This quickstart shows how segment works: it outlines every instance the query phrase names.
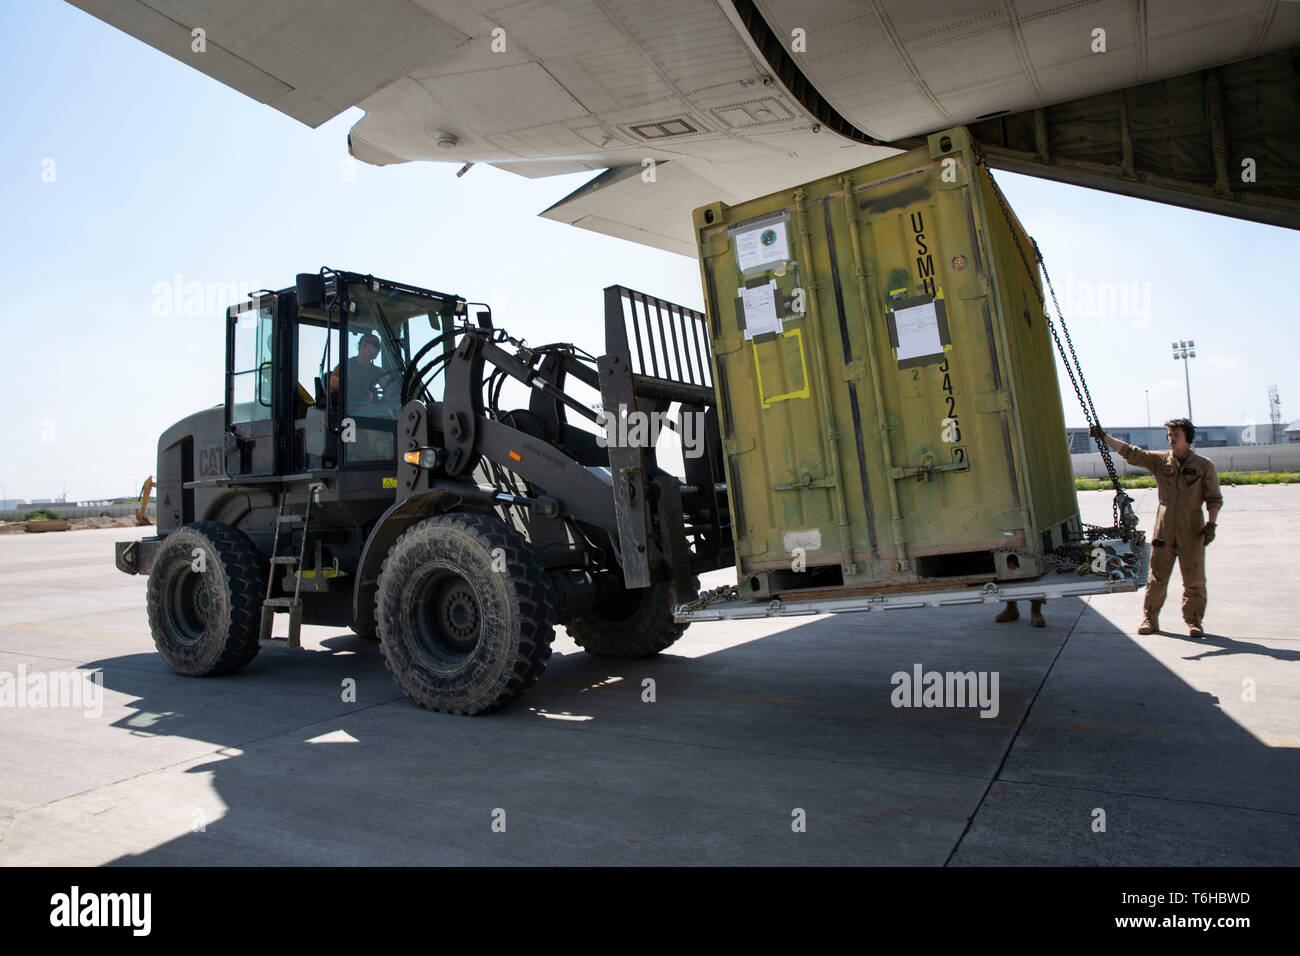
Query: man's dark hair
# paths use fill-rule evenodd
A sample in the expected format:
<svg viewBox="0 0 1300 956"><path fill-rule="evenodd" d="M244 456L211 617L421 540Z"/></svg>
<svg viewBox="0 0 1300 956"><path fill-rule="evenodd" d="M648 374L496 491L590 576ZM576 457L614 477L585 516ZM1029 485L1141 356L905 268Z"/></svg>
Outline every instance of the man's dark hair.
<svg viewBox="0 0 1300 956"><path fill-rule="evenodd" d="M360 339L358 345L363 344L369 344L377 349L380 348L380 340L374 333L366 332Z"/></svg>
<svg viewBox="0 0 1300 956"><path fill-rule="evenodd" d="M1173 427L1181 428L1185 436L1186 440L1189 444L1193 443L1195 439L1195 429L1191 421L1186 418L1176 418L1168 421L1164 425L1168 428Z"/></svg>

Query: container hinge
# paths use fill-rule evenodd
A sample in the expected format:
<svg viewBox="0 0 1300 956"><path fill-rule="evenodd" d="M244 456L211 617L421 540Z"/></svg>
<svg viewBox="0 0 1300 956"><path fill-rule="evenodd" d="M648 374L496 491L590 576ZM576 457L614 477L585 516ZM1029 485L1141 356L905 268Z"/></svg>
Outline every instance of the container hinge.
<svg viewBox="0 0 1300 956"><path fill-rule="evenodd" d="M942 464L936 464L932 456L927 454L920 464L908 466L895 467L890 470L891 477L896 480L915 477L920 481L929 481L933 473L940 472L969 470L969 463L965 461Z"/></svg>
<svg viewBox="0 0 1300 956"><path fill-rule="evenodd" d="M730 242L727 235L724 233L707 241L704 245L701 253L703 258L712 258L723 254L727 252L730 246Z"/></svg>
<svg viewBox="0 0 1300 956"><path fill-rule="evenodd" d="M844 381L852 381L865 379L867 376L867 370L864 362L860 360L855 360L844 366L842 370L842 376Z"/></svg>
<svg viewBox="0 0 1300 956"><path fill-rule="evenodd" d="M832 488L836 486L836 481L831 478L814 479L805 474L799 482L778 484L772 486L774 491L798 491L823 488Z"/></svg>
<svg viewBox="0 0 1300 956"><path fill-rule="evenodd" d="M965 156L959 153L944 155L941 160L939 182L937 188L942 191L964 188L970 184L970 173Z"/></svg>
<svg viewBox="0 0 1300 956"><path fill-rule="evenodd" d="M1011 397L1009 391L1000 391L979 394L975 395L975 412L980 413L994 413L1011 409Z"/></svg>
<svg viewBox="0 0 1300 956"><path fill-rule="evenodd" d="M990 522L992 526L1002 531L1020 531L1029 527L1029 514L1023 510L1014 510L993 515Z"/></svg>
<svg viewBox="0 0 1300 956"><path fill-rule="evenodd" d="M954 290L955 297L961 300L974 300L989 297L992 293L990 279L986 276L974 276L955 285Z"/></svg>

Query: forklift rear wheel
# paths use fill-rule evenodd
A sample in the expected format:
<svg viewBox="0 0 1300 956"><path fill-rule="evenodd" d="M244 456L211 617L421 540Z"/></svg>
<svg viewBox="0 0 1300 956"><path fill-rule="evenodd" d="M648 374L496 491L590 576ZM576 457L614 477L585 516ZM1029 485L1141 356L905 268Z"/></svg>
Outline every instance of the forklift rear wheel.
<svg viewBox="0 0 1300 956"><path fill-rule="evenodd" d="M355 624L351 624L350 628L357 636L367 640L378 641L379 637L376 626L372 624L364 626Z"/></svg>
<svg viewBox="0 0 1300 956"><path fill-rule="evenodd" d="M554 634L555 609L551 583L540 561L523 538L496 518L475 514L455 514L426 519L404 531L388 552L377 583L376 610L382 652L395 680L407 695L426 708L460 714L477 714L500 707L534 685L545 670Z"/></svg>
<svg viewBox="0 0 1300 956"><path fill-rule="evenodd" d="M245 533L225 523L204 521L186 525L168 535L157 555L147 583L147 613L155 645L170 669L185 676L219 676L239 670L255 657L259 649L260 610L267 575L265 562Z"/></svg>
<svg viewBox="0 0 1300 956"><path fill-rule="evenodd" d="M679 602L673 584L667 581L654 583L649 588L628 589L611 577L598 585L598 594L590 611L566 625L568 632L577 644L590 654L625 659L634 659L652 656L667 648L680 638L689 625L673 621L673 610ZM694 588L698 593L699 581L694 578Z"/></svg>

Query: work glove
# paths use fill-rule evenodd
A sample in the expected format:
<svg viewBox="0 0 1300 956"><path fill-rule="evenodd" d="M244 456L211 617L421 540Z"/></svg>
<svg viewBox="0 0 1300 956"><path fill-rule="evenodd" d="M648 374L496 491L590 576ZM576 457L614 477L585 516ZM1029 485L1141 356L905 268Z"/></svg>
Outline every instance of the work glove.
<svg viewBox="0 0 1300 956"><path fill-rule="evenodd" d="M1105 432L1099 424L1090 425L1089 436L1095 439L1104 440Z"/></svg>
<svg viewBox="0 0 1300 956"><path fill-rule="evenodd" d="M1208 522L1203 528L1200 535L1204 538L1204 543L1207 545L1215 539L1216 528L1216 524L1212 522Z"/></svg>

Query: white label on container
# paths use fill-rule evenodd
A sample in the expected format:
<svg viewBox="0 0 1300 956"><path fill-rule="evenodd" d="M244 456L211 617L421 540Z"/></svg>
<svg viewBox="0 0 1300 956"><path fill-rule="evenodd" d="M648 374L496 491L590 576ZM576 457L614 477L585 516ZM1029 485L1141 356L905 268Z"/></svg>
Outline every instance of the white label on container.
<svg viewBox="0 0 1300 956"><path fill-rule="evenodd" d="M743 274L758 270L765 266L783 262L790 259L787 229L787 223L783 221L776 221L734 234L734 240L738 267Z"/></svg>
<svg viewBox="0 0 1300 956"><path fill-rule="evenodd" d="M802 549L806 552L821 550L821 535L819 529L784 533L783 542L787 552L792 553L797 549Z"/></svg>
<svg viewBox="0 0 1300 956"><path fill-rule="evenodd" d="M783 325L777 314L775 297L777 293L775 280L769 280L768 284L754 288L742 288L740 292L745 316L745 339L751 339L756 335L767 333L778 333L783 331Z"/></svg>
<svg viewBox="0 0 1300 956"><path fill-rule="evenodd" d="M898 339L897 359L900 361L943 353L943 348L939 333L938 318L934 303L930 302L922 305L896 310L895 317Z"/></svg>

